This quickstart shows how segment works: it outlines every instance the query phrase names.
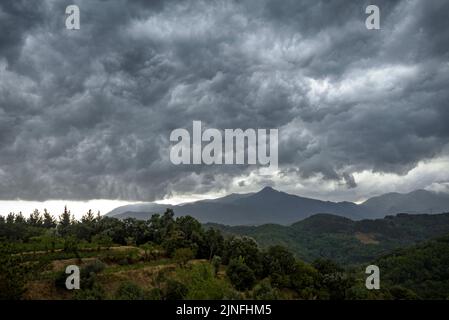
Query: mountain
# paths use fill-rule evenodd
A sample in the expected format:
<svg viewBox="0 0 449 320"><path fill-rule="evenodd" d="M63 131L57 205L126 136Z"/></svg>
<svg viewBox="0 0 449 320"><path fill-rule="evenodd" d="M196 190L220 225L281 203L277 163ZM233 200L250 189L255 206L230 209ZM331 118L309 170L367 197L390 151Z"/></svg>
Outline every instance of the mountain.
<svg viewBox="0 0 449 320"><path fill-rule="evenodd" d="M120 218L133 217L141 219L148 219L152 214L163 212L166 207L171 207L178 216L191 215L203 223L211 222L232 225L257 225L274 222L287 225L299 220L306 218L316 213L331 213L358 220L370 214L367 209L350 202L336 202L324 201L297 196L278 191L270 187L266 187L257 193L239 194L232 194L222 198L211 200L205 200L179 205L168 205L164 206L151 204L145 205L140 204L120 207L115 209L106 215Z"/></svg>
<svg viewBox="0 0 449 320"><path fill-rule="evenodd" d="M449 234L449 213L442 214L399 214L395 216L388 216L382 219L353 221L347 218L328 214L317 214L289 226L283 226L275 224L267 224L259 226L227 226L216 224L206 224L206 227L212 227L220 230L227 235L249 236L253 238L263 247L268 247L274 245L281 245L285 246L295 253L298 258L310 262L318 258L328 258L343 264L351 264L366 263L384 255L396 249L406 247L432 238Z"/></svg>
<svg viewBox="0 0 449 320"><path fill-rule="evenodd" d="M113 216L118 218L121 217L126 217L125 213L129 212L133 212L141 214L148 213L154 214L155 213L160 213L164 212L167 207L171 207L171 205L162 205L154 203L139 203L141 204L136 204L121 206L114 209L105 215L111 217Z"/></svg>
<svg viewBox="0 0 449 320"><path fill-rule="evenodd" d="M449 194L432 192L424 190L417 190L412 192L404 194L398 193L389 193L379 196L371 198L364 202L362 205L374 212L377 212L383 215L393 214L398 212L415 213L440 213L449 211Z"/></svg>
<svg viewBox="0 0 449 320"><path fill-rule="evenodd" d="M288 225L318 213L327 213L345 217L354 220L360 220L366 218L382 218L389 214L400 213L440 213L449 211L449 194L418 190L407 194L391 193L371 198L359 205L351 202L337 202L325 201L297 196L278 191L269 186L256 193L231 194L221 198L210 200L204 200L178 205L163 205L152 203L146 203L122 206L111 211L106 215L120 218L133 217L139 219L148 219L152 214L164 212L166 208L172 208L177 216L191 215L203 223L211 222L229 225L258 225L268 223L275 223L283 225Z"/></svg>

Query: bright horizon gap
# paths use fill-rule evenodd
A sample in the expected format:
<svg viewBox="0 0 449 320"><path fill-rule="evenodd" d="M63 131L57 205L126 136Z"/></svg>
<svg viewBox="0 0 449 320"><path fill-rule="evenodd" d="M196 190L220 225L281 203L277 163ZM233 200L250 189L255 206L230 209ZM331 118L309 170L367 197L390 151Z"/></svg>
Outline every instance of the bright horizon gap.
<svg viewBox="0 0 449 320"><path fill-rule="evenodd" d="M79 200L48 200L42 201L20 200L0 200L0 216L5 216L12 212L18 214L20 211L26 217L36 209L38 209L42 214L45 208L51 214L56 217L63 213L64 207L67 206L68 210L78 219L90 210L96 215L98 211L102 215L104 215L118 207L126 205L145 203L149 203L148 202L141 201L111 200L105 199L94 199L85 201ZM171 198L164 199L153 201L153 203L172 205L178 205L184 203L199 201L200 200L215 199L224 195L212 195L175 196Z"/></svg>
<svg viewBox="0 0 449 320"><path fill-rule="evenodd" d="M61 200L32 201L24 200L0 200L0 215L5 216L11 212L17 213L21 212L26 217L36 209L37 209L42 213L46 209L54 216L56 217L63 213L65 205L77 219L78 219L90 210L96 215L99 210L101 215L103 215L120 206L131 204L137 204L142 202L132 201L97 199L94 199L85 201Z"/></svg>

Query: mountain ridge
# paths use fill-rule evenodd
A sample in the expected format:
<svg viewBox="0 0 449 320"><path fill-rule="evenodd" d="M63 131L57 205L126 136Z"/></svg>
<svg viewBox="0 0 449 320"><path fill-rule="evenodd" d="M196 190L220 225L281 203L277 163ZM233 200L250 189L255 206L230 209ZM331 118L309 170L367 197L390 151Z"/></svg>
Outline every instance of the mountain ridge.
<svg viewBox="0 0 449 320"><path fill-rule="evenodd" d="M201 200L177 205L150 203L123 206L116 208L106 215L122 219L129 217L146 220L156 213L162 213L165 209L172 208L177 216L190 215L204 223L218 223L226 225L259 225L269 223L288 225L319 213L326 213L344 217L355 220L382 218L388 215L401 212L417 214L422 213L440 213L449 211L449 194L438 193L424 190L416 190L409 193L388 193L371 198L360 204L346 201L336 202L319 200L286 193L269 187L265 187L258 192L239 194L235 193L216 199Z"/></svg>

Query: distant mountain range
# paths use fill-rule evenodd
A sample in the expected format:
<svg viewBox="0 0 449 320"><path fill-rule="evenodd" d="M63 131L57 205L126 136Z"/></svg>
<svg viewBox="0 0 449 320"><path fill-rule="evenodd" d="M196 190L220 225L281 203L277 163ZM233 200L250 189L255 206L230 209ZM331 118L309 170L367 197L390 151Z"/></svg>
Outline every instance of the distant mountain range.
<svg viewBox="0 0 449 320"><path fill-rule="evenodd" d="M318 213L326 213L344 217L354 220L382 218L388 215L398 213L409 213L413 214L426 213L436 213L449 212L449 194L439 193L423 190L417 190L407 194L389 193L369 199L360 205L350 202L332 202L302 197L278 191L270 187L266 187L257 193L233 194L217 199L200 201L177 205L164 205L153 203L149 203L121 206L111 211L106 215L122 219L129 217L145 220L155 213L163 213L166 208L172 208L177 216L191 215L203 223L217 223L227 225L259 225L269 223L288 225L306 218Z"/></svg>

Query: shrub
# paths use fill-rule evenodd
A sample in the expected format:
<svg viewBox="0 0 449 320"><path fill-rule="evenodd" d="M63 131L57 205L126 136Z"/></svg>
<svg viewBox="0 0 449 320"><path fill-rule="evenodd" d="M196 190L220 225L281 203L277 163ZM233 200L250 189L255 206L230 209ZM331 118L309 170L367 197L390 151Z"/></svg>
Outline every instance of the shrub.
<svg viewBox="0 0 449 320"><path fill-rule="evenodd" d="M391 295L394 300L418 300L419 296L413 291L407 288L402 287L402 286L397 285L390 288L389 287L389 291Z"/></svg>
<svg viewBox="0 0 449 320"><path fill-rule="evenodd" d="M187 286L180 282L175 280L168 280L166 284L164 295L165 300L180 300L184 299L187 294L188 290Z"/></svg>
<svg viewBox="0 0 449 320"><path fill-rule="evenodd" d="M75 290L74 297L75 300L101 300L105 299L105 292L103 288L97 283L96 282L89 288L80 288L79 290Z"/></svg>
<svg viewBox="0 0 449 320"><path fill-rule="evenodd" d="M260 300L275 300L279 299L279 291L275 288L272 287L269 279L264 279L258 283L254 288L252 294L253 299Z"/></svg>
<svg viewBox="0 0 449 320"><path fill-rule="evenodd" d="M145 295L145 299L148 300L161 300L163 296L161 289L157 288L151 288Z"/></svg>
<svg viewBox="0 0 449 320"><path fill-rule="evenodd" d="M213 267L207 263L197 263L199 264L194 264L188 269L183 269L181 268L176 271L176 278L183 283L187 284L188 292L185 298L187 299L200 300L207 299L218 300L223 299L228 296L234 296L231 291L235 291L231 285L226 280L217 278L214 275Z"/></svg>
<svg viewBox="0 0 449 320"><path fill-rule="evenodd" d="M173 255L173 259L182 267L184 267L187 263L189 260L193 259L195 255L191 248L181 248L175 250Z"/></svg>
<svg viewBox="0 0 449 320"><path fill-rule="evenodd" d="M56 288L62 289L66 289L66 285L65 283L68 276L70 276L65 273L65 270L58 272L55 278L54 283Z"/></svg>
<svg viewBox="0 0 449 320"><path fill-rule="evenodd" d="M97 259L90 263L85 265L81 270L81 277L88 277L92 274L97 274L101 272L105 269L106 265L100 260Z"/></svg>
<svg viewBox="0 0 449 320"><path fill-rule="evenodd" d="M135 263L139 261L140 259L139 253L138 249L131 249L129 250L120 251L116 250L111 250L104 254L102 256L101 260L102 260L109 263L115 263L121 265L126 265Z"/></svg>
<svg viewBox="0 0 449 320"><path fill-rule="evenodd" d="M105 248L108 249L112 246L113 242L111 237L105 234L97 234L92 237L91 242L96 244L97 245L97 249L99 250L103 247L107 247Z"/></svg>
<svg viewBox="0 0 449 320"><path fill-rule="evenodd" d="M145 294L144 290L139 287L139 286L132 282L125 282L120 285L115 295L115 298L119 300L144 300L145 296Z"/></svg>

